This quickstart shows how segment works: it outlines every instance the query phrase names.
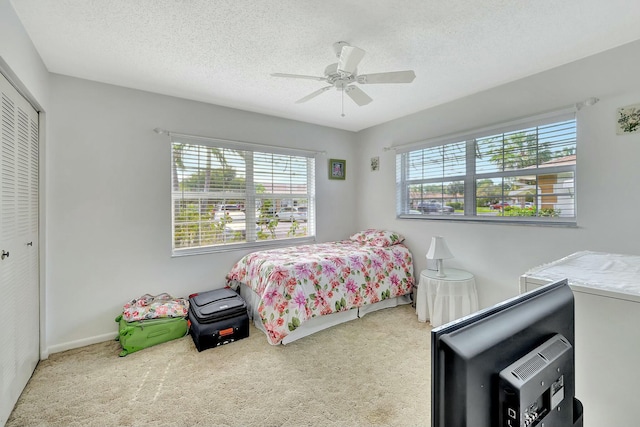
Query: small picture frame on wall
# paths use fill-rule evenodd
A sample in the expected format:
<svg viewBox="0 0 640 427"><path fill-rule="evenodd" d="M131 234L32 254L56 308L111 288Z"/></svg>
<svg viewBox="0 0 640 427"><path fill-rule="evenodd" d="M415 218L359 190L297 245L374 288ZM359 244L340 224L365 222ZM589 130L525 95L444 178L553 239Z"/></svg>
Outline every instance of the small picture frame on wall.
<svg viewBox="0 0 640 427"><path fill-rule="evenodd" d="M371 171L375 171L374 172L379 170L379 156L377 156L371 158Z"/></svg>
<svg viewBox="0 0 640 427"><path fill-rule="evenodd" d="M640 132L640 104L635 104L617 109L617 135L623 135L633 133Z"/></svg>
<svg viewBox="0 0 640 427"><path fill-rule="evenodd" d="M346 161L338 159L329 159L329 179L341 180L345 180L346 174Z"/></svg>

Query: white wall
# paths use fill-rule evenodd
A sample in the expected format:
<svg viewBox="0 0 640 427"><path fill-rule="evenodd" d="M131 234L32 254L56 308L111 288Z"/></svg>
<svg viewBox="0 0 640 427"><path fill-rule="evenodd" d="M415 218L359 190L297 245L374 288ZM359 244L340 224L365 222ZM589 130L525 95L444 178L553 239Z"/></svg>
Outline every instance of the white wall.
<svg viewBox="0 0 640 427"><path fill-rule="evenodd" d="M171 258L170 149L168 137L152 131L157 127L177 132L235 140L327 151L327 156L318 156L316 165L317 185L317 240L324 241L346 238L355 228L355 218L347 213L355 211L355 180L350 177L350 167L345 181L329 181L327 169L329 158L346 159L348 167L355 162L354 133L118 87L53 74L50 120L49 155L47 160L48 204L47 302L48 348L52 352L114 337L117 329L114 320L125 302L146 293L167 292L179 296L223 286L225 274L246 251L234 251L212 254Z"/></svg>
<svg viewBox="0 0 640 427"><path fill-rule="evenodd" d="M10 78L16 78L21 90L25 91L31 99L46 108L48 97L48 73L41 59L8 0L0 0L0 65L6 64L10 70Z"/></svg>
<svg viewBox="0 0 640 427"><path fill-rule="evenodd" d="M617 137L615 132L616 108L640 102L640 88L637 84L637 77L640 73L640 41L453 102L362 131L358 135L358 228L381 227L403 233L416 261L416 272L426 268L426 254L431 236L444 235L455 259L445 261L445 265L467 269L476 275L481 306L487 306L518 293L518 276L531 268L581 250L590 250L640 254L640 229L638 222L640 203L636 188L640 180L640 133ZM384 147L443 136L569 106L590 97L601 99L596 105L582 109L578 112L577 228L482 224L465 222L395 219L395 151L385 151ZM380 156L380 172L371 172L369 166L370 157Z"/></svg>

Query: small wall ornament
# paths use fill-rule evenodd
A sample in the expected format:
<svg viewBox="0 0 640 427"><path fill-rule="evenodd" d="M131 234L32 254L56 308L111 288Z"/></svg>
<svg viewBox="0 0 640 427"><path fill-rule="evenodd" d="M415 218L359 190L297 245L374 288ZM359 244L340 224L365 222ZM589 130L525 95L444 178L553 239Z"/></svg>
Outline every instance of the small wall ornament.
<svg viewBox="0 0 640 427"><path fill-rule="evenodd" d="M379 169L379 156L377 156L371 158L371 164L370 162L371 167L371 171L378 171Z"/></svg>
<svg viewBox="0 0 640 427"><path fill-rule="evenodd" d="M617 129L616 133L619 135L640 132L640 104L635 104L617 109Z"/></svg>

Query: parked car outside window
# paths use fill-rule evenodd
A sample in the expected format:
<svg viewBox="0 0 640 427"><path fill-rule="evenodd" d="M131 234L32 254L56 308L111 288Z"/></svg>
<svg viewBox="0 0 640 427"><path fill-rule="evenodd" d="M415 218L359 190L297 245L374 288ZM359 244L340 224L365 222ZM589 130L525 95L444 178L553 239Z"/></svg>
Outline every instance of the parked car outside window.
<svg viewBox="0 0 640 427"><path fill-rule="evenodd" d="M501 201L490 205L490 209L502 209L506 207L508 207L511 205L507 202Z"/></svg>
<svg viewBox="0 0 640 427"><path fill-rule="evenodd" d="M307 220L307 213L306 208L302 207L301 208L293 207L282 207L276 214L276 218L282 221L294 221L303 222Z"/></svg>
<svg viewBox="0 0 640 427"><path fill-rule="evenodd" d="M219 205L217 210L220 211L241 211L243 207L237 204L222 204L220 205Z"/></svg>
<svg viewBox="0 0 640 427"><path fill-rule="evenodd" d="M447 205L443 206L440 202L435 201L425 201L419 202L416 208L419 211L424 214L427 213L447 214L451 214L454 212L454 208Z"/></svg>

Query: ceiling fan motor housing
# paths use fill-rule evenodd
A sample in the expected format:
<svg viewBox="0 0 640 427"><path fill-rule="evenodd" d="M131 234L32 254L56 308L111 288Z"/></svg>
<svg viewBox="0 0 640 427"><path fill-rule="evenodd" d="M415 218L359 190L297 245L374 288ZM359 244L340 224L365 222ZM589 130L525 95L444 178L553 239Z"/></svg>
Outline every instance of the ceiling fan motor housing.
<svg viewBox="0 0 640 427"><path fill-rule="evenodd" d="M325 69L324 74L326 77L328 83L335 86L337 90L342 90L348 85L356 81L357 75L355 72L352 74L348 74L337 71L338 63L328 65Z"/></svg>

